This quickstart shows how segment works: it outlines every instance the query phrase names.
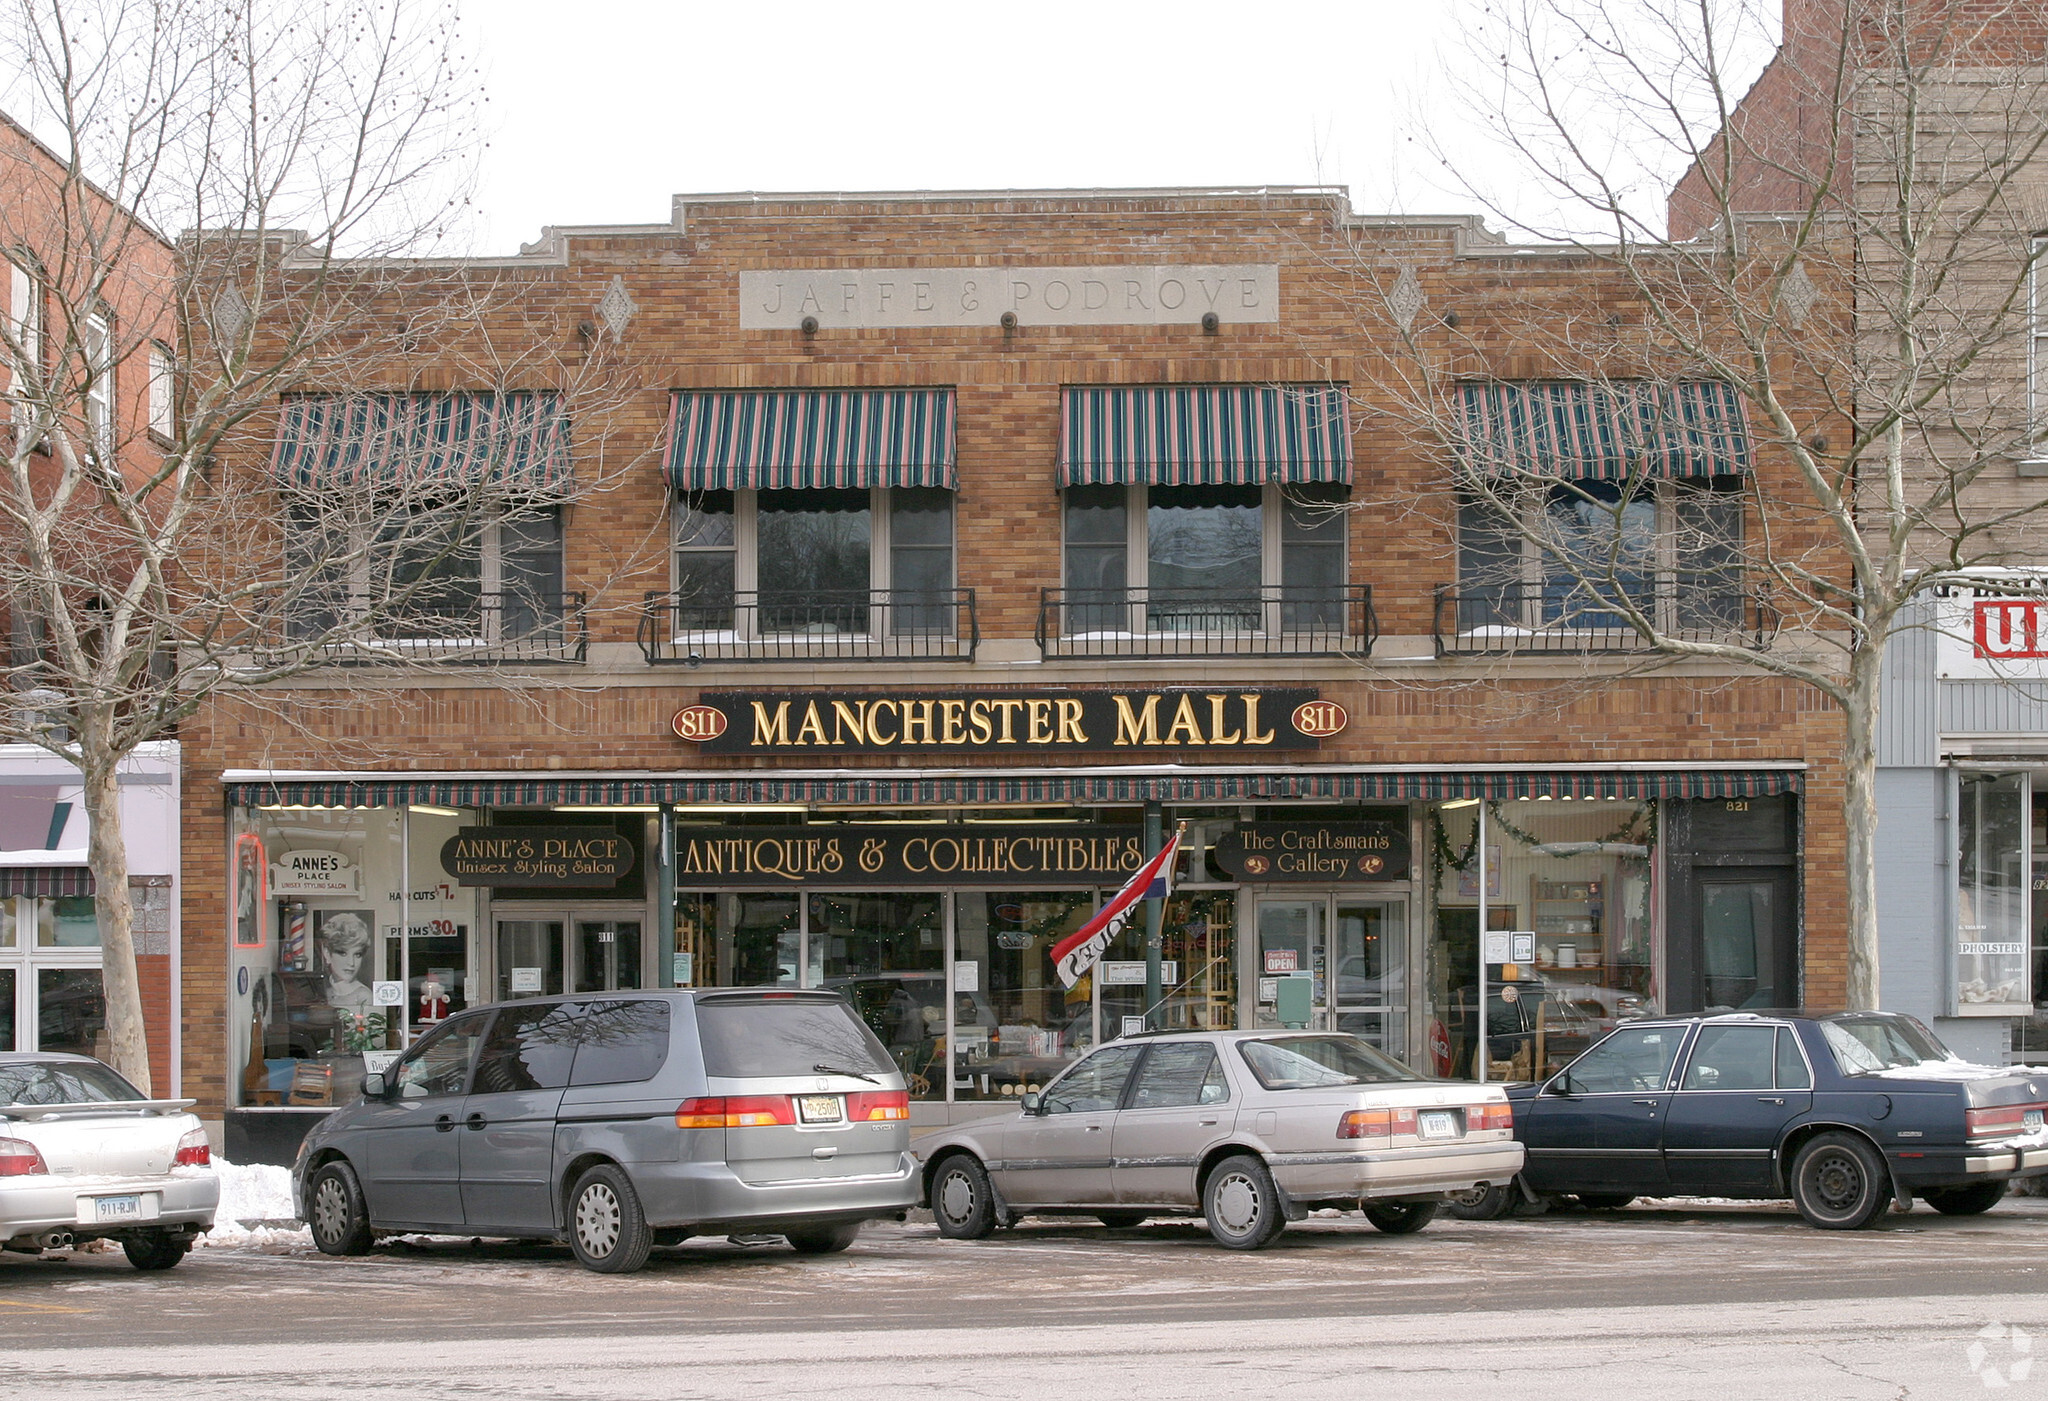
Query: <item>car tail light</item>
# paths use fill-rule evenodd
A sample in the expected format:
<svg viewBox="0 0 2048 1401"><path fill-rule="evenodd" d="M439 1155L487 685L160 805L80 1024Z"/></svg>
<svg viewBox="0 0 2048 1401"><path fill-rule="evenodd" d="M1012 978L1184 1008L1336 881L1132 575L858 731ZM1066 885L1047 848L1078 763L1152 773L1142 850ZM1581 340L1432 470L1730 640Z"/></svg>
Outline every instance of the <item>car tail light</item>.
<svg viewBox="0 0 2048 1401"><path fill-rule="evenodd" d="M854 1122L909 1120L910 1115L908 1091L852 1092L846 1098L848 1120Z"/></svg>
<svg viewBox="0 0 2048 1401"><path fill-rule="evenodd" d="M178 1144L173 1161L173 1166L210 1166L210 1144L204 1129L194 1129L183 1135Z"/></svg>
<svg viewBox="0 0 2048 1401"><path fill-rule="evenodd" d="M0 1138L0 1177L22 1176L48 1173L48 1167L37 1146L24 1140L9 1138Z"/></svg>
<svg viewBox="0 0 2048 1401"><path fill-rule="evenodd" d="M1417 1130L1416 1111L1412 1109L1348 1110L1340 1119L1337 1131L1338 1139L1362 1139L1388 1141L1392 1136L1404 1134L1413 1136Z"/></svg>
<svg viewBox="0 0 2048 1401"><path fill-rule="evenodd" d="M1474 1132L1492 1130L1513 1130L1513 1113L1511 1105L1506 1102L1488 1102L1468 1106L1466 1112L1467 1132Z"/></svg>
<svg viewBox="0 0 2048 1401"><path fill-rule="evenodd" d="M1966 1134L1971 1137L1991 1137L2015 1135L2026 1131L2026 1123L2029 1112L2041 1113L2048 1107L2040 1104L2026 1105L2022 1104L1966 1109Z"/></svg>
<svg viewBox="0 0 2048 1401"><path fill-rule="evenodd" d="M678 1128L730 1128L795 1124L793 1101L787 1096L763 1096L701 1097L684 1101L676 1111L675 1120Z"/></svg>

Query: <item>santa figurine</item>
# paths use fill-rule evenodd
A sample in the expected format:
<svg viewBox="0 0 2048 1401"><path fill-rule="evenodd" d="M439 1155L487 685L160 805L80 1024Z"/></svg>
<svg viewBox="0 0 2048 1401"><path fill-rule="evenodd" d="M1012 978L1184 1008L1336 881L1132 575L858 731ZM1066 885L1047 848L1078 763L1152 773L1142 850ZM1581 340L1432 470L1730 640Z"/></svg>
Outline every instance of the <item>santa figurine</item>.
<svg viewBox="0 0 2048 1401"><path fill-rule="evenodd" d="M438 979L430 976L422 984L419 1010L417 1021L423 1024L440 1022L448 1015L449 1005L445 987Z"/></svg>

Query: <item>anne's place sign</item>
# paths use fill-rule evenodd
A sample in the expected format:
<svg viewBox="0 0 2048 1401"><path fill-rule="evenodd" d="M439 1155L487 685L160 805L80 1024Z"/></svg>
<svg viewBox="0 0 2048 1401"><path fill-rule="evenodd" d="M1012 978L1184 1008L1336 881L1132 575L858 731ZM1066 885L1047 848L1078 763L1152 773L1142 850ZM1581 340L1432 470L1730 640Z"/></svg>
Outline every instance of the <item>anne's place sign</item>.
<svg viewBox="0 0 2048 1401"><path fill-rule="evenodd" d="M632 845L614 830L588 827L463 827L443 844L440 855L442 868L465 886L544 888L551 887L600 887L615 883L633 870L637 860Z"/></svg>
<svg viewBox="0 0 2048 1401"><path fill-rule="evenodd" d="M351 896L357 894L357 868L348 856L336 851L321 849L298 849L279 854L272 866L271 895L279 897L342 895Z"/></svg>
<svg viewBox="0 0 2048 1401"><path fill-rule="evenodd" d="M1199 324L1212 311L1225 323L1273 323L1279 320L1279 272L1277 265L1123 265L1072 267L1010 267L791 269L739 273L742 329L798 329L808 316L825 328L998 326L1004 313L1013 313L1021 325L1148 325Z"/></svg>

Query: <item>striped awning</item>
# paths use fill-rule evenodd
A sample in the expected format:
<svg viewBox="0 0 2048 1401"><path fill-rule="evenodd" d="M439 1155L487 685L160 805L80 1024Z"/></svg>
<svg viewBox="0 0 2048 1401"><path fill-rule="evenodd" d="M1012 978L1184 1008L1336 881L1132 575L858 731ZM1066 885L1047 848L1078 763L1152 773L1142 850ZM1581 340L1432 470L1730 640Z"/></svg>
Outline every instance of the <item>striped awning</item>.
<svg viewBox="0 0 2048 1401"><path fill-rule="evenodd" d="M1353 474L1347 393L1342 385L1300 384L1115 387L1069 387L1063 392L1060 485L1251 485L1267 483L1350 483Z"/></svg>
<svg viewBox="0 0 2048 1401"><path fill-rule="evenodd" d="M573 481L569 426L556 394L541 392L296 394L283 399L272 461L273 479L286 488L383 487L410 489L444 483L459 490L489 485L538 494L561 494Z"/></svg>
<svg viewBox="0 0 2048 1401"><path fill-rule="evenodd" d="M0 897L20 895L44 897L77 897L94 895L96 887L90 870L83 866L0 866Z"/></svg>
<svg viewBox="0 0 2048 1401"><path fill-rule="evenodd" d="M676 391L673 400L666 470L670 486L677 491L894 487L955 488L954 391L948 388L872 390Z"/></svg>
<svg viewBox="0 0 2048 1401"><path fill-rule="evenodd" d="M296 805L330 807L389 807L413 804L465 807L649 804L811 804L891 807L1060 803L1211 802L1296 799L1377 801L1540 798L1611 799L1768 797L1801 791L1803 775L1798 768L1746 768L1458 770L1235 770L1163 772L1074 771L935 775L894 773L771 774L757 773L555 777L419 775L360 776L286 776L228 781L229 805Z"/></svg>
<svg viewBox="0 0 2048 1401"><path fill-rule="evenodd" d="M1519 474L1564 481L1697 478L1750 473L1752 456L1743 399L1733 387L1720 381L1653 382L1483 381L1460 384L1459 449L1465 471L1477 476Z"/></svg>

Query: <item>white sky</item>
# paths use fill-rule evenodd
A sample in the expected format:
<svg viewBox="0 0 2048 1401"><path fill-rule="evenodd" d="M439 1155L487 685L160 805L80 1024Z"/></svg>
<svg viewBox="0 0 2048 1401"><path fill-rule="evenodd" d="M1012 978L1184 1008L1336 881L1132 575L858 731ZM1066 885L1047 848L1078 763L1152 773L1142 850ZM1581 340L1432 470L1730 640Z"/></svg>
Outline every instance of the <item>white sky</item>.
<svg viewBox="0 0 2048 1401"><path fill-rule="evenodd" d="M1439 54L1458 56L1458 13L1478 0L1269 0L1266 5L1053 0L1001 8L969 3L637 0L470 0L465 20L484 60L492 138L480 170L478 252L508 252L549 224L664 222L675 192L1347 183L1361 208L1430 214L1471 208L1432 177L1406 114L1426 103L1433 125L1456 120L1449 104L1427 102Z"/></svg>

